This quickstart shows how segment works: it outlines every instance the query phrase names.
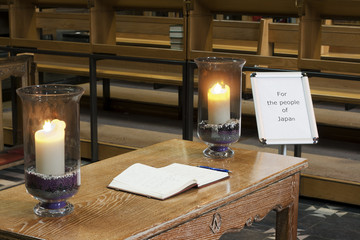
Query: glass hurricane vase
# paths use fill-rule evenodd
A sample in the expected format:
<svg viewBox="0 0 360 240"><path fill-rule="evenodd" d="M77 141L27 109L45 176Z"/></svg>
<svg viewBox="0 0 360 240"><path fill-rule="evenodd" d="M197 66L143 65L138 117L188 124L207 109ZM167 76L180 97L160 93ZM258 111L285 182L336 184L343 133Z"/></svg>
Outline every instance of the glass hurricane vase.
<svg viewBox="0 0 360 240"><path fill-rule="evenodd" d="M79 103L81 97L84 92L82 88L70 85L60 85L51 84L47 85L42 85L30 86L17 89L17 93L22 100L23 114L24 161L25 179L25 185L28 193L40 202L33 208L36 215L44 217L57 217L64 216L72 212L75 207L66 200L76 194L80 186L80 166L81 162L80 143L80 126Z"/></svg>
<svg viewBox="0 0 360 240"><path fill-rule="evenodd" d="M246 61L242 59L226 58L206 57L194 59L198 69L198 120L197 131L198 137L209 146L203 152L206 157L215 158L227 158L233 156L234 152L229 146L233 143L239 141L241 130L241 95L242 69Z"/></svg>

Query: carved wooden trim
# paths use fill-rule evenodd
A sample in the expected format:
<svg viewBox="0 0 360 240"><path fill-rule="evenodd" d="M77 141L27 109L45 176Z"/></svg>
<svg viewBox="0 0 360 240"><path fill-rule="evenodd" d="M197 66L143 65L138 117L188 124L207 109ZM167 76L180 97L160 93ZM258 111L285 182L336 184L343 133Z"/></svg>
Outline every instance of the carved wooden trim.
<svg viewBox="0 0 360 240"><path fill-rule="evenodd" d="M181 236L182 239L197 239L201 236L210 239L218 239L223 233L230 232L239 231L246 226L251 226L252 223L260 221L272 210L279 212L281 212L294 206L294 201L297 202L296 195L294 189L298 185L293 181L297 182L293 175L265 187L255 192L251 193L213 210L211 210L197 217L190 221L185 222L171 229L152 237L152 239L181 239L174 236ZM213 227L215 220L217 225L216 224L215 230ZM221 217L221 224L219 224L219 217Z"/></svg>
<svg viewBox="0 0 360 240"><path fill-rule="evenodd" d="M220 231L221 225L221 215L217 212L215 213L214 213L212 221L210 225L210 228L211 230L214 234Z"/></svg>

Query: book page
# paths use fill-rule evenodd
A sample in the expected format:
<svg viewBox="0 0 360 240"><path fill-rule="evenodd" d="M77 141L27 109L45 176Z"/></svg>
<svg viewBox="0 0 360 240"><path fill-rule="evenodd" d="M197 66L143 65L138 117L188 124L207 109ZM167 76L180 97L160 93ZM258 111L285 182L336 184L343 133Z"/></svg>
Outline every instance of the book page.
<svg viewBox="0 0 360 240"><path fill-rule="evenodd" d="M229 175L227 172L223 172L207 169L202 168L193 166L176 163L167 166L159 169L165 170L168 173L179 175L186 177L192 177L196 179L198 187L202 187L203 186L222 179L229 177Z"/></svg>
<svg viewBox="0 0 360 240"><path fill-rule="evenodd" d="M169 197L177 193L182 191L188 187L196 183L195 179L190 176L185 176L168 173L160 169L145 165L144 164L136 163L131 166L115 177L108 187L135 193L160 199L164 199Z"/></svg>

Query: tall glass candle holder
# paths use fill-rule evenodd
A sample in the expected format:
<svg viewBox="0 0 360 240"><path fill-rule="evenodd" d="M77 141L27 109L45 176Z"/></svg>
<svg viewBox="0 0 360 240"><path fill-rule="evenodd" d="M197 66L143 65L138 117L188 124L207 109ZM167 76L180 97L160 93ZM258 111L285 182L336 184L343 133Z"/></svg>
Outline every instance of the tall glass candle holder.
<svg viewBox="0 0 360 240"><path fill-rule="evenodd" d="M194 59L198 69L198 124L197 131L198 137L209 146L203 152L206 157L215 158L227 158L233 156L234 152L229 146L233 143L239 140L241 132L241 91L242 69L245 63L244 59L207 57Z"/></svg>
<svg viewBox="0 0 360 240"><path fill-rule="evenodd" d="M69 85L59 85L51 84L49 85L42 85L30 86L17 89L17 93L22 100L23 112L24 159L25 181L25 185L28 193L40 202L33 208L36 215L44 217L57 217L64 216L72 212L75 207L66 200L76 194L80 186L80 167L81 163L80 142L80 126L79 103L84 90L80 87Z"/></svg>

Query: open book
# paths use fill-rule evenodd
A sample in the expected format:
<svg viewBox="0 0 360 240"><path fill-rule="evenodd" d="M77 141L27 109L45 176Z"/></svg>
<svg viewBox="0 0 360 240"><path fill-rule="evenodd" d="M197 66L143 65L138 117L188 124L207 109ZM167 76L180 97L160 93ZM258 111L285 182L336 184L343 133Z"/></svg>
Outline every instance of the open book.
<svg viewBox="0 0 360 240"><path fill-rule="evenodd" d="M156 168L142 164L136 163L129 167L120 174L114 178L108 187L113 189L125 191L150 197L163 200L180 193L188 189L196 186L201 187L209 184L229 177L228 173L181 164L176 163L160 168Z"/></svg>

